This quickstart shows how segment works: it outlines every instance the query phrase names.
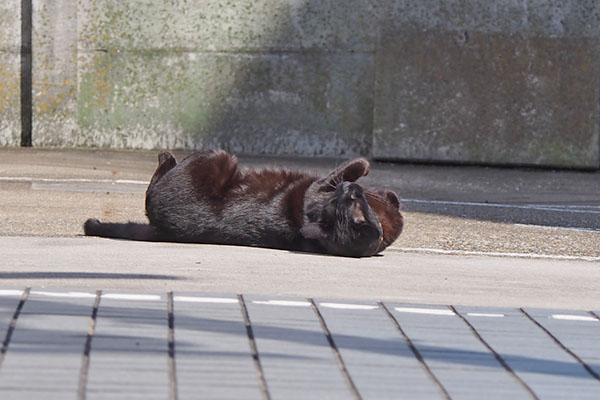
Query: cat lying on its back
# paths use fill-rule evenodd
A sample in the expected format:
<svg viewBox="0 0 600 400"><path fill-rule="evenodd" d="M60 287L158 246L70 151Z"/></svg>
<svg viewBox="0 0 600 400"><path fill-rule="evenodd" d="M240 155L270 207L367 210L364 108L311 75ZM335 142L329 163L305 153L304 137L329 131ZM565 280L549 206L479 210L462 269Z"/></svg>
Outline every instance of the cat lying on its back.
<svg viewBox="0 0 600 400"><path fill-rule="evenodd" d="M103 223L95 219L88 219L84 226L85 234L89 235L137 240L244 245L325 253L355 257L370 256L382 251L400 235L404 223L399 210L400 202L395 192L363 188L354 181L369 173L369 162L361 158L344 163L324 178L305 173L281 169L242 170L237 167L237 158L223 151L207 150L187 156L178 164L170 152L159 153L159 165L152 178L146 193L146 212L150 223Z"/></svg>

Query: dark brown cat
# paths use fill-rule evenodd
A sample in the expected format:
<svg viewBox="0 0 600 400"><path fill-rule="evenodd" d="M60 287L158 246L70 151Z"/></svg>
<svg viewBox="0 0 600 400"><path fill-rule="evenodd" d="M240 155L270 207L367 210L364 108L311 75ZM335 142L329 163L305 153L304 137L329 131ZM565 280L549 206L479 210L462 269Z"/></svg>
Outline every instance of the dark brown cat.
<svg viewBox="0 0 600 400"><path fill-rule="evenodd" d="M209 150L187 156L179 164L169 152L159 153L159 165L152 178L146 193L146 212L150 223L104 223L90 218L84 225L85 234L98 236L139 240L164 241L242 245L315 252L357 257L374 255L392 243L402 231L403 220L399 210L400 202L396 194L390 191L364 189L354 181L369 173L369 162L361 158L344 163L324 178L309 174L282 169L240 170L237 158L223 151Z"/></svg>

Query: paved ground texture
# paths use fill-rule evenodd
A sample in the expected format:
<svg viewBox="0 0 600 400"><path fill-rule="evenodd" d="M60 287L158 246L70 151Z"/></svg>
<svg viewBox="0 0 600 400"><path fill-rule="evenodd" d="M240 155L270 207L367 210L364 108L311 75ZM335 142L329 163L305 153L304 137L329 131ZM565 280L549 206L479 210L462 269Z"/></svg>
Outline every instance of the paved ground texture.
<svg viewBox="0 0 600 400"><path fill-rule="evenodd" d="M507 399L597 399L600 392L600 311L451 306L366 301L352 302L314 298L280 298L229 294L221 295L192 292L73 291L27 288L0 290L0 333L4 338L0 360L0 398L5 399L226 399L445 399Z"/></svg>
<svg viewBox="0 0 600 400"><path fill-rule="evenodd" d="M358 259L235 246L137 242L84 237L74 238L0 237L0 279L4 287L37 287L169 291L192 291L304 297L322 297L358 300L376 300L417 303L452 304L475 306L534 307L565 309L595 309L600 307L600 298L598 290L599 262L562 259L534 259L505 257L436 255L389 250L376 257Z"/></svg>
<svg viewBox="0 0 600 400"><path fill-rule="evenodd" d="M89 216L109 221L144 221L144 190L156 164L156 152L66 150L0 149L0 399L182 399L186 398L277 399L420 399L506 399L598 399L600 391L600 172L563 171L384 164L373 164L367 183L396 190L402 199L406 225L400 239L380 256L357 259L243 247L135 242L82 237L82 224ZM257 166L274 165L325 172L342 160L241 158L242 165Z"/></svg>
<svg viewBox="0 0 600 400"><path fill-rule="evenodd" d="M431 250L462 254L468 252L596 257L600 262L600 171L593 172L414 165L374 163L365 183L374 186L387 187L396 191L402 199L405 218L405 230L393 247L409 251L427 252ZM148 182L157 165L157 152L138 151L0 149L0 236L76 236L82 234L82 222L91 217L109 221L144 221L144 193ZM279 166L325 173L343 160L338 160L242 157L239 164L250 167ZM185 153L175 153L179 160Z"/></svg>

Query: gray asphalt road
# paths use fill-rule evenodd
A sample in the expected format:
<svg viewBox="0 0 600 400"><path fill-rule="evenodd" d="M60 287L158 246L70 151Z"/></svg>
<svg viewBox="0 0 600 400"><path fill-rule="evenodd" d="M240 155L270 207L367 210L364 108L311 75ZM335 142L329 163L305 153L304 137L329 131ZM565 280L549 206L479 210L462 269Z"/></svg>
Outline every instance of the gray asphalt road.
<svg viewBox="0 0 600 400"><path fill-rule="evenodd" d="M582 228L600 230L600 171L567 171L540 169L497 168L470 166L444 166L384 163L373 163L371 173L364 181L368 185L391 188L396 191L404 201L404 210L431 213L491 221ZM133 180L147 182L155 169L157 152L138 151L0 149L0 183L21 177L56 179L54 183L46 182L46 189L55 184L54 190L72 191L77 182L63 180L68 179L101 180ZM240 165L252 167L279 166L325 173L344 160L271 157L240 157ZM179 160L188 153L175 152Z"/></svg>
<svg viewBox="0 0 600 400"><path fill-rule="evenodd" d="M311 297L380 300L482 306L537 307L584 309L598 307L598 262L547 259L471 256L450 256L388 251L377 257L357 259L255 248L227 246L138 242L93 238L48 238L0 237L2 256L0 263L0 279L5 286L69 287L94 289L175 290Z"/></svg>
<svg viewBox="0 0 600 400"><path fill-rule="evenodd" d="M600 231L596 230L599 222L600 176L599 172L559 171L473 167L450 167L375 163L365 182L371 185L392 188L404 199L405 230L394 247L398 249L419 249L455 252L473 252L580 257L600 257ZM21 236L76 236L82 233L81 224L90 217L113 221L144 221L144 197L145 186L156 166L156 152L130 151L5 149L0 149L0 235ZM253 167L273 165L312 170L323 173L342 160L242 157L241 164ZM586 229L561 229L565 226L573 226ZM175 153L180 160L185 154ZM544 225L552 228L539 228Z"/></svg>

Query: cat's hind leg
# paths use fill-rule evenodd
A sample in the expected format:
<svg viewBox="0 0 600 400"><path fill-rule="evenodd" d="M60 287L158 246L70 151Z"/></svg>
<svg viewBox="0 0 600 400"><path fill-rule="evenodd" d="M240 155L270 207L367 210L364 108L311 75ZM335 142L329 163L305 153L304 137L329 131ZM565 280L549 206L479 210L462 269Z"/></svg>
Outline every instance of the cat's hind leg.
<svg viewBox="0 0 600 400"><path fill-rule="evenodd" d="M222 198L226 196L227 192L238 184L242 174L238 168L238 158L221 150L208 150L203 152L195 154L182 161L181 165L185 165L184 169L190 178L191 183L194 191L202 197L217 198Z"/></svg>

